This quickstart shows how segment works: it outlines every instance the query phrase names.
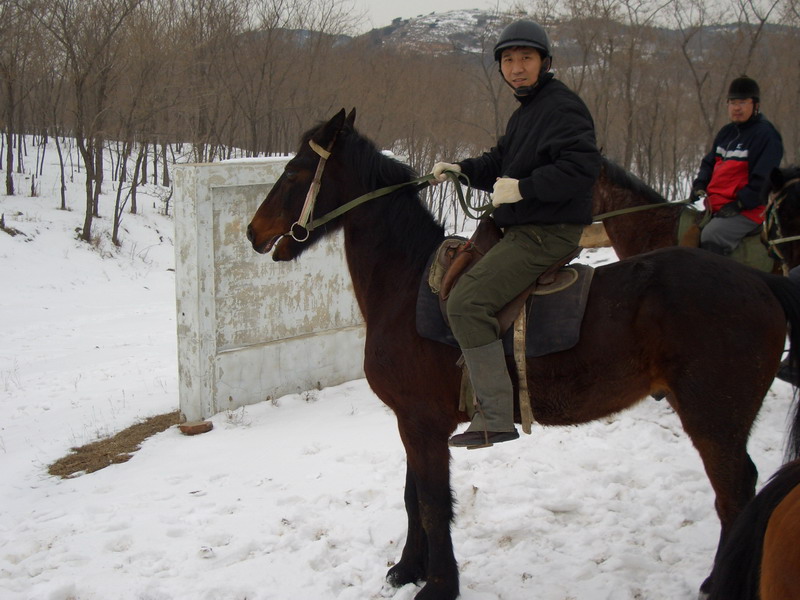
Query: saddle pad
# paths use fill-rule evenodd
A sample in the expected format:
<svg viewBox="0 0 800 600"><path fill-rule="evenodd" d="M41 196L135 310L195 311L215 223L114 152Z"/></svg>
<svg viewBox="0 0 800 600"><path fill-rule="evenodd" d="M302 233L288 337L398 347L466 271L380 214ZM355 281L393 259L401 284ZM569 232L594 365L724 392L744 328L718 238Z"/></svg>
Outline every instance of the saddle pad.
<svg viewBox="0 0 800 600"><path fill-rule="evenodd" d="M774 261L769 254L767 247L761 238L762 226L754 224L753 230L741 240L730 256L733 260L765 272L772 272L775 265ZM700 243L700 230L707 225L711 215L702 212L691 206L687 206L682 209L679 221L678 238L679 245L699 247ZM691 230L693 235L687 235Z"/></svg>
<svg viewBox="0 0 800 600"><path fill-rule="evenodd" d="M529 298L526 308L528 312L528 328L526 332L526 357L535 357L569 349L578 342L581 325L594 269L588 265L574 264L569 267L579 273L577 282L561 292ZM420 336L452 346L459 347L457 342L441 313L438 296L431 291L427 276L433 256L427 265L420 283L416 308L416 328ZM513 327L502 337L506 355L513 356Z"/></svg>

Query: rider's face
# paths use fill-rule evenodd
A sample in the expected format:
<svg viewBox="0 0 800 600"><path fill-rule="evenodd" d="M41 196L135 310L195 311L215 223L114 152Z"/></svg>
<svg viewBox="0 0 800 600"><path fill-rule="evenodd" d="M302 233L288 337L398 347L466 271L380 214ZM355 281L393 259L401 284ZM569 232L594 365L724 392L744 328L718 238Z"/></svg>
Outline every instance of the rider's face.
<svg viewBox="0 0 800 600"><path fill-rule="evenodd" d="M503 50L501 55L500 62L501 71L506 81L515 89L522 87L531 86L535 85L538 80L542 65L542 58L540 54L536 49L528 47L513 47Z"/></svg>
<svg viewBox="0 0 800 600"><path fill-rule="evenodd" d="M746 99L731 99L727 101L728 114L732 122L737 123L743 123L750 119L753 115L755 108L754 100L751 98Z"/></svg>

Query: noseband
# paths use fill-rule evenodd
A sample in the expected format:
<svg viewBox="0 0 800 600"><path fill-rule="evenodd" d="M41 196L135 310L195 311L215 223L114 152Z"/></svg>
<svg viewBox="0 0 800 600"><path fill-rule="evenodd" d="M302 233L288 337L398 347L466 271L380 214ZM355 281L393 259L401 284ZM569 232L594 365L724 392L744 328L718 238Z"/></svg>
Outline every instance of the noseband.
<svg viewBox="0 0 800 600"><path fill-rule="evenodd" d="M290 227L289 234L296 242L305 242L308 238L310 234L310 230L308 226L321 185L321 179L327 160L331 155L332 141L328 149L323 148L312 139L309 139L309 145L320 158L313 180L307 193L301 213L297 221ZM300 229L303 233L299 235L295 232L296 228Z"/></svg>

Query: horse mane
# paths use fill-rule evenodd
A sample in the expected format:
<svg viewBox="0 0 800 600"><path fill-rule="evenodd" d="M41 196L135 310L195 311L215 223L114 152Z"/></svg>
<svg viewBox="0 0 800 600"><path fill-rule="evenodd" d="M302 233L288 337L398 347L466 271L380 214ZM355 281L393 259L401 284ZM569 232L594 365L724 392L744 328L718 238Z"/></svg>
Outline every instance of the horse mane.
<svg viewBox="0 0 800 600"><path fill-rule="evenodd" d="M417 177L416 172L408 165L382 153L373 142L347 123L338 134L337 142L344 142L343 153L348 159L348 164L361 175L360 183L369 189L375 189L395 184L407 182ZM307 131L300 137L304 146L325 123L321 122Z"/></svg>
<svg viewBox="0 0 800 600"><path fill-rule="evenodd" d="M793 179L800 177L800 165L789 165L791 166L783 167L782 171L786 180Z"/></svg>
<svg viewBox="0 0 800 600"><path fill-rule="evenodd" d="M394 238L407 256L425 262L435 246L444 236L444 227L438 223L419 197L417 186L410 185L370 202L375 203L380 202L382 214L382 223L386 225L384 233L389 238ZM373 190L411 181L417 177L417 173L408 165L380 151L374 142L348 125L343 128L336 142L342 144L342 153L348 165L354 172L359 174L360 182L364 189Z"/></svg>
<svg viewBox="0 0 800 600"><path fill-rule="evenodd" d="M721 549L712 574L713 586L708 600L748 600L758 597L763 542L770 517L777 506L800 482L800 459L782 466L738 516L730 532L725 544Z"/></svg>
<svg viewBox="0 0 800 600"><path fill-rule="evenodd" d="M601 158L601 177L604 176L609 180L612 185L626 189L645 199L647 203L667 203L667 200L647 184L637 177L603 155Z"/></svg>
<svg viewBox="0 0 800 600"><path fill-rule="evenodd" d="M791 180L800 178L800 165L790 165L788 166L779 168L783 181L787 182ZM777 191L774 187L774 183L769 180L761 189L759 197L762 204L767 204L769 199L770 194ZM800 200L800 198L792 198L793 202Z"/></svg>

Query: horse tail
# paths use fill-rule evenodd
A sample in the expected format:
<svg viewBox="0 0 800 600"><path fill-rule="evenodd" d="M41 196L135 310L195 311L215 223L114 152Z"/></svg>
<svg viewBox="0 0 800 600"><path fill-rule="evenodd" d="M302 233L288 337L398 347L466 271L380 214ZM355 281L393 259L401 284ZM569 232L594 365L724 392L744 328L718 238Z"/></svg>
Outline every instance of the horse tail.
<svg viewBox="0 0 800 600"><path fill-rule="evenodd" d="M716 559L714 568L711 576L712 586L708 600L751 600L759 597L760 572L764 539L770 518L774 510L781 502L800 482L800 461L795 461L782 466L739 515Z"/></svg>
<svg viewBox="0 0 800 600"><path fill-rule="evenodd" d="M759 273L782 306L789 325L789 340L790 346L788 360L793 372L799 372L800 366L800 285L787 278L763 273ZM798 389L795 384L793 403L784 461L785 463L800 458L800 404L798 400Z"/></svg>

